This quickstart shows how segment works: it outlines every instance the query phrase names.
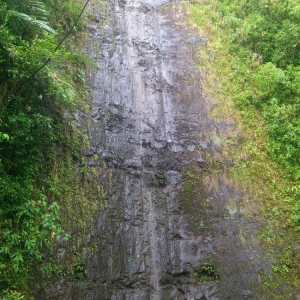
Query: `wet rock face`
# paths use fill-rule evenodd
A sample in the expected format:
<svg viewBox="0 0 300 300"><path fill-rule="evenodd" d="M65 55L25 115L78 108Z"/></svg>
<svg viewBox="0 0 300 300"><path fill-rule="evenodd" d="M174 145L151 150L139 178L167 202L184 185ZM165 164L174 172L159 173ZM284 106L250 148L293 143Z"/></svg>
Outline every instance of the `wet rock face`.
<svg viewBox="0 0 300 300"><path fill-rule="evenodd" d="M262 251L256 239L259 223L255 218L247 219L246 215L253 214L254 210L246 207L243 198L230 184L226 176L227 163L222 153L224 135L236 130L233 123L215 123L209 116L209 111L213 104L202 89L202 76L195 66L197 47L206 45L206 38L197 36L196 32L183 26L184 12L180 4L172 4L165 0L117 0L109 2L109 18L104 28L100 28L97 11L94 23L88 28L94 43L85 47L103 69L90 74L89 82L92 90L91 101L93 109L89 131L92 148L87 150L87 155L98 154L99 160L90 163L102 166L102 179L109 207L100 213L97 220L91 220L92 226L89 234L83 242L87 244L92 240L97 248L85 252L84 275L71 284L67 284L68 278L62 278L56 285L41 293L40 299L109 299L118 300L179 299L219 300L230 299L262 299L259 289L259 272L267 268Z"/></svg>

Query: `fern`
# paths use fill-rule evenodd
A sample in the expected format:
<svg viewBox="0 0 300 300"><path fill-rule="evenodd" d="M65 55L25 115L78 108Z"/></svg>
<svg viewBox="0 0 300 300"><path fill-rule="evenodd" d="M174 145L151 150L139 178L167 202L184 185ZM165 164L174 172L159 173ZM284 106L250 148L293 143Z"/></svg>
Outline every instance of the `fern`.
<svg viewBox="0 0 300 300"><path fill-rule="evenodd" d="M36 17L38 19L46 21L48 17L49 16L49 12L47 10L43 2L32 0L34 1L29 1L29 4L31 15Z"/></svg>
<svg viewBox="0 0 300 300"><path fill-rule="evenodd" d="M13 17L17 18L19 21L28 23L27 24L27 26L33 27L33 28L45 30L51 33L55 34L55 30L51 28L51 27L47 25L47 22L40 20L39 20L32 16L30 16L24 13L21 13L17 11L13 10L9 10L8 13L8 18Z"/></svg>
<svg viewBox="0 0 300 300"><path fill-rule="evenodd" d="M15 2L10 5L8 1L6 6L1 7L1 11L7 8L6 12L1 12L4 25L9 23L13 32L21 32L25 29L30 28L31 32L38 34L42 31L46 31L50 33L55 34L55 30L49 26L47 21L49 13L44 4L40 1L32 0L21 4L20 1ZM20 6L16 5L20 4Z"/></svg>

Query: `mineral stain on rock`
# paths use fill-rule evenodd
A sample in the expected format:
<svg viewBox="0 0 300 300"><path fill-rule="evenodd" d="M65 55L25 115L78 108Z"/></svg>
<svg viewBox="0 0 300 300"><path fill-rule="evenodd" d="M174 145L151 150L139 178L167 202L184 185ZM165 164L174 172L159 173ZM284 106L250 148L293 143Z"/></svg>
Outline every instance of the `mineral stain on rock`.
<svg viewBox="0 0 300 300"><path fill-rule="evenodd" d="M97 299L128 300L189 299L216 300L263 299L262 292L259 287L259 271L269 269L268 260L256 237L262 223L260 216L248 218L247 203L227 178L225 157L222 152L224 145L222 137L236 129L234 123L217 123L210 117L209 113L214 104L203 88L203 77L194 62L197 55L197 47L205 47L208 37L199 37L196 31L184 25L185 13L180 3L166 0L112 0L108 2L109 14L105 27L100 27L96 2L92 10L96 12L94 23L88 27L93 43L84 46L102 69L90 72L88 80L92 93L90 99L93 110L90 119L89 135L92 147L86 152L99 158L93 164L103 166L102 184L105 190L108 205L91 224L90 231L83 243L87 243L92 236L97 248L85 251L81 267L77 272L75 282L63 277L55 284L40 293L37 299Z"/></svg>

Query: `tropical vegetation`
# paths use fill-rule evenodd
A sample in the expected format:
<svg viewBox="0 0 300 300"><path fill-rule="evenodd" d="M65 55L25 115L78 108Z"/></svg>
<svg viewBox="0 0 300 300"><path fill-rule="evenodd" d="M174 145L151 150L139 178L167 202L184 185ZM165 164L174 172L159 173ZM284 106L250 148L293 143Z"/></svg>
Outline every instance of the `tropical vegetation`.
<svg viewBox="0 0 300 300"><path fill-rule="evenodd" d="M288 299L292 297L284 287L288 285L295 287L299 285L299 255L295 249L295 243L299 239L300 221L300 121L299 117L300 107L300 8L298 0L211 0L193 0L185 6L188 8L190 22L198 27L199 33L209 39L206 47L200 47L200 65L205 71L210 92L218 99L218 105L214 111L215 118L224 119L224 113L236 121L243 134L228 141L230 159L235 163L229 171L232 180L241 187L249 201L254 198L260 201L262 213L267 221L265 227L260 234L274 260L273 273L260 274L263 288L269 291L271 299ZM235 147L237 138L239 146Z"/></svg>
<svg viewBox="0 0 300 300"><path fill-rule="evenodd" d="M54 0L39 1L35 0L0 0L0 299L28 299L31 295L28 286L34 266L42 261L45 251L50 251L54 240L68 239L68 234L63 232L60 219L60 207L57 200L59 196L54 177L58 175L54 171L55 159L59 156L68 156L71 163L79 157L82 138L70 116L78 109L82 109L82 100L87 96L84 84L84 70L87 60L64 38L72 29L71 38L83 25L81 20L76 21L84 4L72 1Z"/></svg>
<svg viewBox="0 0 300 300"><path fill-rule="evenodd" d="M83 4L73 0L0 0L0 299L30 299L31 295L28 287L36 264L42 264L46 253L50 253L54 240L68 240L69 234L63 232L60 205L67 196L65 191L69 191L75 164L81 159L81 145L84 138L72 120L72 114L86 105L82 100L87 96L84 84L84 69L89 60L65 38L74 38L74 34L85 25L79 17ZM266 216L280 221L285 230L298 232L300 228L300 118L300 6L298 0L193 0L189 7L192 22L204 30L212 44L206 50L209 61L213 61L217 67L216 79L222 87L221 97L233 100L235 117L248 135L237 155L235 169L240 181L244 180L247 186L254 186L258 197L264 201ZM287 282L292 279L294 283L300 282L297 267L300 258L289 245L273 271ZM278 246L283 238L267 228L261 235ZM273 276L265 285L276 295L281 283ZM211 90L217 95L220 91L214 77L211 83ZM99 186L99 194L104 193Z"/></svg>

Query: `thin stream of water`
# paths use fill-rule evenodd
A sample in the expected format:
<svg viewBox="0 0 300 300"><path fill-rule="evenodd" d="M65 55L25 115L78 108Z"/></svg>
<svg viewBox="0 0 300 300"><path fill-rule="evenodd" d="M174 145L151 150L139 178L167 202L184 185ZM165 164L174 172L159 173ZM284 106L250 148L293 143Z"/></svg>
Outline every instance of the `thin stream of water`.
<svg viewBox="0 0 300 300"><path fill-rule="evenodd" d="M103 29L97 20L101 17L100 7L95 3L93 9L95 20L90 26L90 36L93 42L84 46L102 69L90 73L88 81L91 88L92 122L88 127L92 147L87 152L98 156L99 171L108 206L100 211L98 219L90 221L92 225L88 238L84 237L82 243L87 250L82 263L85 267L84 279L77 281L65 277L42 293L40 299L105 300L154 300L195 299L218 300L260 299L259 272L267 267L264 257L264 253L255 237L260 227L260 220L253 218L247 219L246 214L237 211L233 217L228 211L229 204L243 202L243 198L230 183L223 168L222 139L230 131L236 130L233 123L216 123L209 115L209 110L214 104L203 90L202 76L195 64L197 49L202 40L197 31L184 25L185 13L181 3L162 0L112 0L106 3L109 7L109 15ZM218 271L219 280L213 276L202 278L207 275L202 269L208 263ZM211 171L214 159L222 162L218 172ZM89 246L89 237L93 238L93 249Z"/></svg>

